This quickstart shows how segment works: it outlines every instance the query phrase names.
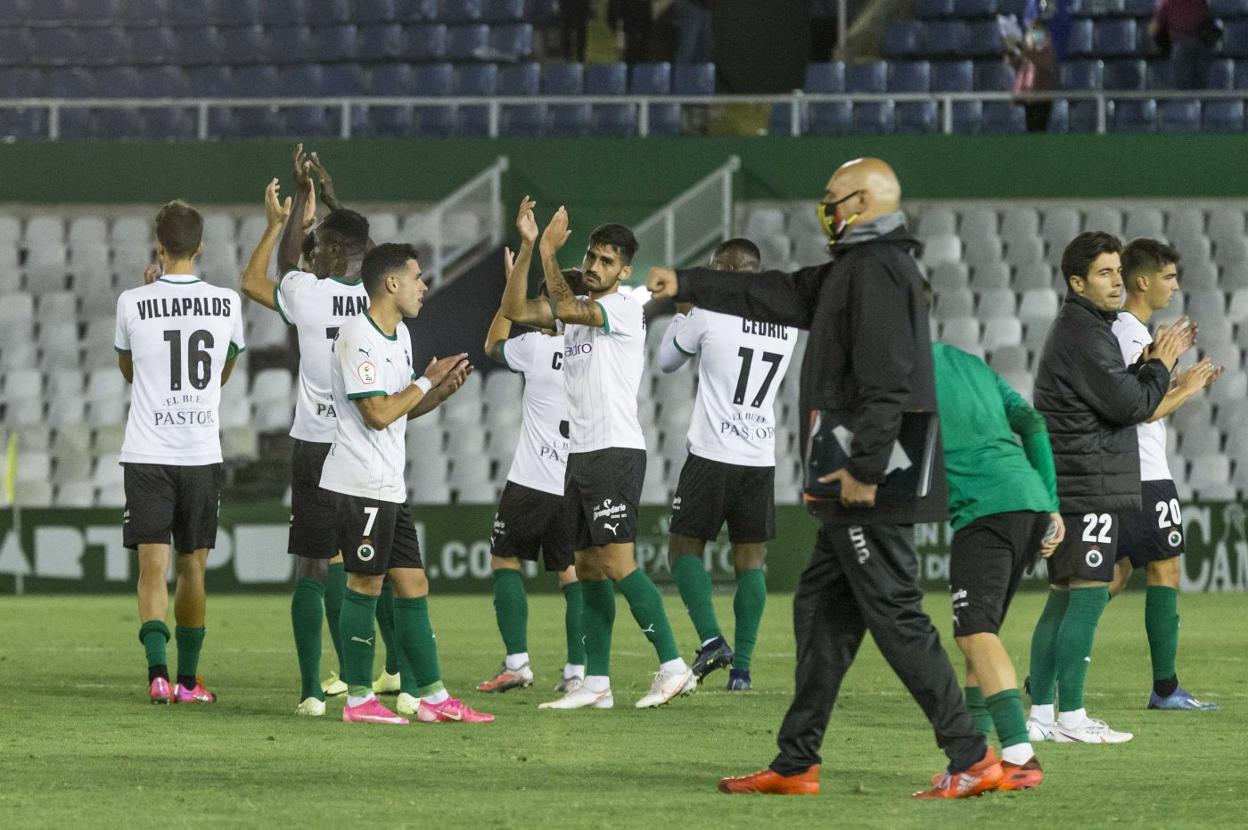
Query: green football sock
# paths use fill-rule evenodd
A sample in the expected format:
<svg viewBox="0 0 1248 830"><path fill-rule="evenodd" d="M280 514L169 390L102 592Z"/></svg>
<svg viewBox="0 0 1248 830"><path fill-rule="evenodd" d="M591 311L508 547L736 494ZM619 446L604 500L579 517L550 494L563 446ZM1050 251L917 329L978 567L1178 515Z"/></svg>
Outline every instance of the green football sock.
<svg viewBox="0 0 1248 830"><path fill-rule="evenodd" d="M672 568L673 575L681 598L696 629L701 644L722 635L713 604L711 578L700 556L684 555L675 558Z"/></svg>
<svg viewBox="0 0 1248 830"><path fill-rule="evenodd" d="M340 617L346 589L346 575L343 563L329 564L325 583L324 600L325 615L334 649L338 659L338 673L340 678L345 675L345 662L343 658L340 624Z"/></svg>
<svg viewBox="0 0 1248 830"><path fill-rule="evenodd" d="M765 573L762 569L749 569L739 572L736 577L737 584L734 600L735 632L733 668L749 672L753 652L756 646L759 628L766 604L767 596Z"/></svg>
<svg viewBox="0 0 1248 830"><path fill-rule="evenodd" d="M350 696L365 697L372 693L372 674L375 652L376 631L374 625L378 598L346 589L341 614L342 657L345 668L341 678L348 684Z"/></svg>
<svg viewBox="0 0 1248 830"><path fill-rule="evenodd" d="M521 572L513 569L501 568L493 571L494 583L494 605L498 627L504 643L507 654L519 654L527 651L527 630L528 612L527 599Z"/></svg>
<svg viewBox="0 0 1248 830"><path fill-rule="evenodd" d="M1176 660L1179 635L1179 617L1177 609L1178 591L1170 587L1149 585L1146 590L1145 611L1145 626L1150 649L1153 674L1154 680L1167 680L1176 677Z"/></svg>
<svg viewBox="0 0 1248 830"><path fill-rule="evenodd" d="M139 639L144 648L148 667L167 666L166 646L171 634L165 622L159 620L149 620L142 624L139 633Z"/></svg>
<svg viewBox="0 0 1248 830"><path fill-rule="evenodd" d="M1059 712L1070 712L1084 708L1084 687L1089 666L1097 625L1101 615L1109 600L1108 588L1103 587L1091 588L1078 588L1070 590L1069 606L1061 624L1057 638L1058 702Z"/></svg>
<svg viewBox="0 0 1248 830"><path fill-rule="evenodd" d="M673 633L663 605L662 597L654 583L639 567L617 584L626 599L634 618L646 636L654 646L661 662L666 662L680 658L680 653L676 646Z"/></svg>
<svg viewBox="0 0 1248 830"><path fill-rule="evenodd" d="M587 676L609 676L612 633L616 609L613 583L609 580L581 582L583 586L584 605L582 619L586 656Z"/></svg>
<svg viewBox="0 0 1248 830"><path fill-rule="evenodd" d="M291 620L301 679L301 700L310 697L324 700L319 678L322 637L324 587L318 580L303 578L296 581L291 601Z"/></svg>
<svg viewBox="0 0 1248 830"><path fill-rule="evenodd" d="M1050 590L1042 613L1036 624L1031 644L1030 665L1030 695L1034 705L1052 705L1055 699L1057 675L1056 643L1057 635L1069 603L1069 591Z"/></svg>
<svg viewBox="0 0 1248 830"><path fill-rule="evenodd" d="M583 585L579 581L564 586L562 590L565 598L565 627L567 642L567 663L573 665L584 666L586 661L586 650L584 638L583 618L584 598Z"/></svg>
<svg viewBox="0 0 1248 830"><path fill-rule="evenodd" d="M989 712L981 689L976 686L966 686L964 690L964 698L966 707L978 731L987 738L991 736L993 729L993 719Z"/></svg>
<svg viewBox="0 0 1248 830"><path fill-rule="evenodd" d="M1029 742L1027 723L1019 689L1007 689L988 697L985 702L987 712L991 715L990 724L994 724L1002 749Z"/></svg>
<svg viewBox="0 0 1248 830"><path fill-rule="evenodd" d="M205 636L205 627L191 627L175 626L175 637L178 649L176 674L180 678L191 678L196 676L200 654Z"/></svg>
<svg viewBox="0 0 1248 830"><path fill-rule="evenodd" d="M422 696L432 694L443 689L437 644L429 617L427 597L413 598L396 598L394 602L396 641L402 651L405 664L412 667L410 674L416 691L407 693Z"/></svg>
<svg viewBox="0 0 1248 830"><path fill-rule="evenodd" d="M386 580L383 584L377 607L376 617L381 637L386 649L384 671L389 674L396 674L400 672L399 649L395 634L395 597L392 583Z"/></svg>

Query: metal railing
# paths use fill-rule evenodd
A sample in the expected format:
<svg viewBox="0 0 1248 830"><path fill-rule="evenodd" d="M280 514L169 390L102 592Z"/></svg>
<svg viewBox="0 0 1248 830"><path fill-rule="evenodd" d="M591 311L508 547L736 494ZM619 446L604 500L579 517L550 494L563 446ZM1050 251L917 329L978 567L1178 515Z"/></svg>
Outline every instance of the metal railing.
<svg viewBox="0 0 1248 830"><path fill-rule="evenodd" d="M655 109L734 105L738 104L783 106L789 109L789 134L804 135L804 107L817 104L892 102L898 103L935 102L940 108L941 133L953 133L952 105L958 102L1094 101L1096 105L1098 134L1107 131L1111 103L1120 100L1142 99L1169 100L1248 100L1248 90L1130 91L1099 90L1062 90L1017 96L1007 91L992 92L890 93L808 93L800 90L785 94L762 95L582 96L429 97L363 97L341 98L296 97L246 98L100 98L66 99L46 98L0 99L0 110L35 109L47 111L47 138L54 140L61 138L61 114L67 110L134 109L179 109L196 113L196 136L200 139L213 138L210 113L222 109L293 108L337 109L339 113L338 137L348 139L356 135L357 125L366 124L371 112L389 108L474 108L486 110L488 137L501 136L505 116L511 108L537 106L631 106L637 108L637 136L649 137Z"/></svg>
<svg viewBox="0 0 1248 830"><path fill-rule="evenodd" d="M739 157L731 156L726 162L637 225L634 232L639 248L633 263L633 274L643 281L651 265L682 265L706 251L711 245L729 238L733 231L733 179L742 164Z"/></svg>
<svg viewBox="0 0 1248 830"><path fill-rule="evenodd" d="M469 255L476 251L492 250L503 242L502 177L509 168L509 158L500 155L490 166L446 196L426 212L432 248L432 290L438 290L447 286L475 261ZM485 233L461 233L453 224L466 214L485 219L486 224Z"/></svg>

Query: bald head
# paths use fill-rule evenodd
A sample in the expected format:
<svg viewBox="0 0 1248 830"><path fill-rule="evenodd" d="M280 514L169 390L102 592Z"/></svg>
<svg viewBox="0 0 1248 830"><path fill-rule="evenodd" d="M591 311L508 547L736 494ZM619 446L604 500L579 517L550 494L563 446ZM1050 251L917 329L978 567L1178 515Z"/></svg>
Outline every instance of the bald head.
<svg viewBox="0 0 1248 830"><path fill-rule="evenodd" d="M824 201L833 203L857 193L859 198L847 199L848 213L857 213L859 222L868 221L900 209L901 188L895 172L886 162L875 158L860 158L845 163L836 170L828 182Z"/></svg>

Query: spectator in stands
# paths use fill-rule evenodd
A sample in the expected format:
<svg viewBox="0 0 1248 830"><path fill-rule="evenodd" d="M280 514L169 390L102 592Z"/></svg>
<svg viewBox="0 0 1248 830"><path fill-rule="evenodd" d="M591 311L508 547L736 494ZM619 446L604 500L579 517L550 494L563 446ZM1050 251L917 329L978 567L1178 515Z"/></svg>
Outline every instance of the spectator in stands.
<svg viewBox="0 0 1248 830"><path fill-rule="evenodd" d="M591 15L591 0L562 0L560 7L562 53L565 60L585 63L586 53L587 26Z"/></svg>
<svg viewBox="0 0 1248 830"><path fill-rule="evenodd" d="M713 61L712 38L712 12L714 0L677 0L678 39L676 63L687 64L707 63Z"/></svg>
<svg viewBox="0 0 1248 830"><path fill-rule="evenodd" d="M622 31L624 42L623 53L624 62L630 64L647 62L650 58L650 39L653 21L653 0L609 0L607 15L611 26L616 29Z"/></svg>
<svg viewBox="0 0 1248 830"><path fill-rule="evenodd" d="M1015 70L1014 95L1023 97L1027 132L1043 132L1047 130L1053 103L1047 99L1026 99L1028 93L1054 91L1058 86L1057 56L1045 22L1038 16L1030 21L1021 41L1008 41L1006 58Z"/></svg>
<svg viewBox="0 0 1248 830"><path fill-rule="evenodd" d="M1150 23L1150 31L1161 52L1170 56L1176 88L1181 90L1200 89L1206 86L1210 56L1221 35L1221 30L1210 15L1208 0L1157 0L1154 17Z"/></svg>

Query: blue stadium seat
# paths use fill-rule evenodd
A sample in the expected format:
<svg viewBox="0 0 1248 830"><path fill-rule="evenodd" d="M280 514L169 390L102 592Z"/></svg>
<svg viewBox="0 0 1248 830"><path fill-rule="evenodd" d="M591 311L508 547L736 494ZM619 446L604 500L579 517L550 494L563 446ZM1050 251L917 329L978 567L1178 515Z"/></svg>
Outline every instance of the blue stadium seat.
<svg viewBox="0 0 1248 830"><path fill-rule="evenodd" d="M907 93L928 92L931 87L931 71L930 64L925 61L916 61L912 62L896 62L891 64L887 92Z"/></svg>
<svg viewBox="0 0 1248 830"><path fill-rule="evenodd" d="M962 61L952 61L936 62L931 65L931 91L936 92L971 92L974 87L974 64L968 60Z"/></svg>
<svg viewBox="0 0 1248 830"><path fill-rule="evenodd" d="M822 63L811 63L807 66L803 90L809 92L832 93L840 93L845 91L845 66L842 61Z"/></svg>
<svg viewBox="0 0 1248 830"><path fill-rule="evenodd" d="M222 60L232 65L249 64L266 55L269 47L266 32L262 26L255 24L247 26L219 30Z"/></svg>
<svg viewBox="0 0 1248 830"><path fill-rule="evenodd" d="M81 38L75 29L60 27L29 29L30 54L32 63L39 66L81 65L86 57Z"/></svg>
<svg viewBox="0 0 1248 830"><path fill-rule="evenodd" d="M525 0L484 0L482 7L482 19L489 22L520 22L525 20L526 8Z"/></svg>
<svg viewBox="0 0 1248 830"><path fill-rule="evenodd" d="M326 62L352 60L356 55L357 28L352 25L337 25L339 26L323 27L315 30L312 55L318 60Z"/></svg>
<svg viewBox="0 0 1248 830"><path fill-rule="evenodd" d="M430 69L443 66L449 68L449 64L432 64L415 66L399 63L389 63L376 66L371 75L370 94L376 96L398 96L440 94L432 91L427 92L415 82L415 69ZM368 135L396 136L410 134L413 120L412 108L408 106L386 107L370 107L362 133Z"/></svg>
<svg viewBox="0 0 1248 830"><path fill-rule="evenodd" d="M1148 99L1130 99L1111 102L1113 106L1112 116L1110 120L1110 128L1112 132L1152 132L1156 130L1157 112L1156 100Z"/></svg>
<svg viewBox="0 0 1248 830"><path fill-rule="evenodd" d="M402 105L369 105L364 122L361 126L359 134L365 136L399 137L413 135L416 131L412 106Z"/></svg>
<svg viewBox="0 0 1248 830"><path fill-rule="evenodd" d="M496 92L500 96L508 96L531 97L539 94L540 84L540 65L535 63L518 64L500 67ZM545 120L545 108L542 104L508 105L502 108L500 123L500 133L506 135L536 136L541 134Z"/></svg>
<svg viewBox="0 0 1248 830"><path fill-rule="evenodd" d="M853 104L851 128L851 132L855 134L883 134L892 133L894 129L894 116L895 106L892 101L860 103Z"/></svg>
<svg viewBox="0 0 1248 830"><path fill-rule="evenodd" d="M586 95L622 95L627 93L628 69L627 65L623 63L612 63L608 64L589 64L584 67L584 90Z"/></svg>
<svg viewBox="0 0 1248 830"><path fill-rule="evenodd" d="M1069 104L1067 100L1063 99L1053 100L1053 107L1048 121L1047 130L1050 133L1065 133L1069 131Z"/></svg>
<svg viewBox="0 0 1248 830"><path fill-rule="evenodd" d="M0 98L24 98L37 97L42 93L43 79L40 71L30 68L6 68L0 70Z"/></svg>
<svg viewBox="0 0 1248 830"><path fill-rule="evenodd" d="M132 42L126 30L118 27L94 27L81 30L82 45L90 63L94 65L125 65L132 62Z"/></svg>
<svg viewBox="0 0 1248 830"><path fill-rule="evenodd" d="M164 26L158 28L142 30L142 41L134 47L134 60L135 64L160 65L176 62L178 58L176 38L172 29ZM256 60L256 54L252 54L250 60Z"/></svg>
<svg viewBox="0 0 1248 830"><path fill-rule="evenodd" d="M13 66L27 66L31 63L30 56L30 40L25 29L12 28L0 29L0 65Z"/></svg>
<svg viewBox="0 0 1248 830"><path fill-rule="evenodd" d="M279 74L277 66L267 65L248 65L234 68L231 78L232 88L231 95L235 97L272 97L279 84Z"/></svg>
<svg viewBox="0 0 1248 830"><path fill-rule="evenodd" d="M925 19L947 18L953 15L953 0L916 0L914 7L914 14L916 18Z"/></svg>
<svg viewBox="0 0 1248 830"><path fill-rule="evenodd" d="M265 0L260 5L260 19L266 26L290 24L303 22L305 17L305 0Z"/></svg>
<svg viewBox="0 0 1248 830"><path fill-rule="evenodd" d="M1071 90L1096 90L1102 88L1103 65L1100 60L1087 60L1085 61L1073 61L1060 65L1059 70L1060 84L1061 88Z"/></svg>
<svg viewBox="0 0 1248 830"><path fill-rule="evenodd" d="M847 65L845 69L845 91L852 93L877 94L885 92L888 84L888 64L882 61L869 62Z"/></svg>
<svg viewBox="0 0 1248 830"><path fill-rule="evenodd" d="M1136 54L1136 24L1134 19L1107 19L1096 21L1093 33L1093 49L1097 55L1106 57L1132 55Z"/></svg>
<svg viewBox="0 0 1248 830"><path fill-rule="evenodd" d="M321 94L323 76L321 66L313 64L297 64L278 68L278 82L275 90L269 94L279 97L315 97Z"/></svg>
<svg viewBox="0 0 1248 830"><path fill-rule="evenodd" d="M398 59L403 55L404 47L403 29L399 24L389 23L363 26L359 29L356 41L356 59L362 61L388 61Z"/></svg>
<svg viewBox="0 0 1248 830"><path fill-rule="evenodd" d="M886 27L881 48L881 52L884 57L892 59L903 58L910 58L921 55L923 48L922 24L915 22L889 22Z"/></svg>
<svg viewBox="0 0 1248 830"><path fill-rule="evenodd" d="M232 135L242 137L267 137L282 134L281 121L276 107L263 106L235 107L231 112L230 129Z"/></svg>
<svg viewBox="0 0 1248 830"><path fill-rule="evenodd" d="M130 67L111 67L97 70L94 72L98 96L108 98L136 98L143 97L143 92L140 88L139 74L137 69Z"/></svg>
<svg viewBox="0 0 1248 830"><path fill-rule="evenodd" d="M212 0L178 0L170 5L169 10L168 22L177 27L192 26L203 26L214 20L215 14Z"/></svg>
<svg viewBox="0 0 1248 830"><path fill-rule="evenodd" d="M453 67L448 63L420 65L413 67L412 95L445 97L451 95L453 80ZM414 129L418 134L430 137L447 137L455 133L456 115L453 107L418 106L413 109Z"/></svg>
<svg viewBox="0 0 1248 830"><path fill-rule="evenodd" d="M1109 90L1134 91L1143 90L1145 85L1145 62L1141 60L1116 60L1104 62L1103 88Z"/></svg>
<svg viewBox="0 0 1248 830"><path fill-rule="evenodd" d="M381 96L395 96L420 95L424 93L414 84L414 67L408 64L394 63L387 63L374 67L371 74L370 95ZM444 64L435 64L431 66L440 66Z"/></svg>
<svg viewBox="0 0 1248 830"><path fill-rule="evenodd" d="M77 16L73 0L37 0L26 5L24 22L42 25L49 24L62 24L76 19Z"/></svg>
<svg viewBox="0 0 1248 830"><path fill-rule="evenodd" d="M17 26L26 22L28 18L28 0L0 0L0 26Z"/></svg>
<svg viewBox="0 0 1248 830"><path fill-rule="evenodd" d="M182 107L162 107L160 108L146 108L141 111L143 122L143 137L150 139L177 139L182 140L195 138L197 134L196 116L193 110Z"/></svg>
<svg viewBox="0 0 1248 830"><path fill-rule="evenodd" d="M319 94L334 97L355 97L367 95L370 87L367 73L363 67L357 64L340 63L323 66ZM447 68L448 83L449 85L449 65Z"/></svg>
<svg viewBox="0 0 1248 830"><path fill-rule="evenodd" d="M315 136L332 137L340 134L341 112L340 107L327 107L310 106L306 107L283 107L279 113L280 132L294 136Z"/></svg>
<svg viewBox="0 0 1248 830"><path fill-rule="evenodd" d="M923 49L928 56L960 56L967 51L969 32L967 24L961 21L938 20L927 23L925 27Z"/></svg>
<svg viewBox="0 0 1248 830"><path fill-rule="evenodd" d="M232 93L232 69L228 66L206 66L189 68L186 72L187 87L189 95L193 97L229 97Z"/></svg>
<svg viewBox="0 0 1248 830"><path fill-rule="evenodd" d="M702 64L676 64L673 79L673 95L712 95L715 91L715 65L711 63Z"/></svg>
<svg viewBox="0 0 1248 830"><path fill-rule="evenodd" d="M630 136L637 132L637 107L633 105L594 104L591 111L590 133L594 135L615 136ZM607 64L590 64L585 67L584 87L586 95L622 95L627 93L628 67L623 63Z"/></svg>
<svg viewBox="0 0 1248 830"><path fill-rule="evenodd" d="M496 52L510 59L526 59L532 56L534 35L532 25L527 23L521 24L505 24L492 26L489 33L489 45Z"/></svg>
<svg viewBox="0 0 1248 830"><path fill-rule="evenodd" d="M424 24L404 27L405 41L403 55L406 59L422 61L439 61L447 57L447 29L444 25L432 24Z"/></svg>
<svg viewBox="0 0 1248 830"><path fill-rule="evenodd" d="M1248 21L1242 20L1225 21L1221 55L1238 58L1248 57Z"/></svg>
<svg viewBox="0 0 1248 830"><path fill-rule="evenodd" d="M1147 63L1146 76L1146 88L1150 90L1175 90L1175 83L1173 73L1173 64L1169 61L1151 61Z"/></svg>
<svg viewBox="0 0 1248 830"><path fill-rule="evenodd" d="M1093 25L1090 19L1077 19L1072 21L1068 35L1066 50L1069 57L1079 57L1094 54L1093 41Z"/></svg>
<svg viewBox="0 0 1248 830"><path fill-rule="evenodd" d="M896 124L895 129L897 133L930 133L938 131L938 108L935 101L922 101L920 102L905 102L896 104L895 113Z"/></svg>
<svg viewBox="0 0 1248 830"><path fill-rule="evenodd" d="M46 110L39 108L28 108L0 110L0 137L24 140L43 138L47 136L47 119Z"/></svg>
<svg viewBox="0 0 1248 830"><path fill-rule="evenodd" d="M223 26L239 26L256 24L260 18L259 10L260 6L260 0L216 0L216 22Z"/></svg>
<svg viewBox="0 0 1248 830"><path fill-rule="evenodd" d="M992 60L976 63L974 70L974 89L980 91L1012 91L1015 80L1014 69L1002 60Z"/></svg>
<svg viewBox="0 0 1248 830"><path fill-rule="evenodd" d="M1157 110L1157 128L1159 132L1170 133L1185 133L1198 132L1201 127L1201 103L1197 100L1167 100L1161 102Z"/></svg>
<svg viewBox="0 0 1248 830"><path fill-rule="evenodd" d="M356 0L313 0L305 3L305 23L311 26L323 26L329 24L341 24L354 23L353 16L353 10Z"/></svg>
<svg viewBox="0 0 1248 830"><path fill-rule="evenodd" d="M1136 18L1147 17L1151 17L1154 13L1156 4L1155 0L1123 0L1123 14Z"/></svg>
<svg viewBox="0 0 1248 830"><path fill-rule="evenodd" d="M453 68L453 87L454 95L459 96L487 97L495 95L497 90L498 68L496 64L462 65ZM457 132L462 135L479 136L488 135L488 109L484 106L461 106L457 113Z"/></svg>
<svg viewBox="0 0 1248 830"><path fill-rule="evenodd" d="M1001 101L984 102L982 114L982 132L995 134L1006 133L1021 133L1026 131L1025 114L1022 106L1011 102Z"/></svg>
<svg viewBox="0 0 1248 830"><path fill-rule="evenodd" d="M525 63L516 65L504 65L499 69L495 94L502 96L538 96L541 85L541 65L537 63Z"/></svg>
<svg viewBox="0 0 1248 830"><path fill-rule="evenodd" d="M89 115L88 137L102 139L134 139L144 137L144 121L138 108L123 107L125 108L94 108Z"/></svg>
<svg viewBox="0 0 1248 830"><path fill-rule="evenodd" d="M953 15L960 18L994 17L998 12L998 5L997 0L953 0Z"/></svg>
<svg viewBox="0 0 1248 830"><path fill-rule="evenodd" d="M773 104L770 109L767 135L774 137L794 135L791 119L791 110L789 106L784 104ZM809 132L805 112L799 113L802 120L802 132Z"/></svg>
<svg viewBox="0 0 1248 830"><path fill-rule="evenodd" d="M174 35L178 53L178 62L182 65L199 65L216 63L220 61L225 50L217 29L210 27L184 27L174 30Z"/></svg>
<svg viewBox="0 0 1248 830"><path fill-rule="evenodd" d="M188 80L183 70L179 67L166 65L167 66L140 67L137 71L137 75L140 97L149 98L177 98L186 96L188 92Z"/></svg>
<svg viewBox="0 0 1248 830"><path fill-rule="evenodd" d="M452 61L461 61L477 59L479 55L483 55L488 46L489 40L489 28L483 24L467 24L447 26L446 51L446 58Z"/></svg>
<svg viewBox="0 0 1248 830"><path fill-rule="evenodd" d="M61 139L70 140L97 138L94 126L94 121L91 110L84 108L61 109L59 116L59 134Z"/></svg>
<svg viewBox="0 0 1248 830"><path fill-rule="evenodd" d="M1245 109L1243 100L1222 100L1206 100L1202 107L1202 126L1204 131L1222 133L1241 133L1244 129Z"/></svg>
<svg viewBox="0 0 1248 830"><path fill-rule="evenodd" d="M357 25L365 25L387 23L397 20L396 0L355 0L353 20Z"/></svg>
<svg viewBox="0 0 1248 830"><path fill-rule="evenodd" d="M652 63L634 64L631 68L628 93L638 95L666 95L671 93L671 64L664 62L662 63Z"/></svg>
<svg viewBox="0 0 1248 830"><path fill-rule="evenodd" d="M273 63L302 63L312 58L311 33L307 27L300 25L274 26L266 29L267 41L266 58Z"/></svg>
<svg viewBox="0 0 1248 830"><path fill-rule="evenodd" d="M440 0L438 7L438 19L446 23L461 23L476 22L482 19L482 5L481 0Z"/></svg>
<svg viewBox="0 0 1248 830"><path fill-rule="evenodd" d="M1070 132L1095 132L1097 128L1097 103L1092 100L1078 100L1070 102L1067 123Z"/></svg>
<svg viewBox="0 0 1248 830"><path fill-rule="evenodd" d="M1209 5L1210 13L1216 18L1235 18L1248 16L1248 0L1210 0Z"/></svg>
<svg viewBox="0 0 1248 830"><path fill-rule="evenodd" d="M1234 71L1234 89L1248 89L1248 61L1240 60L1235 62Z"/></svg>
<svg viewBox="0 0 1248 830"><path fill-rule="evenodd" d="M853 114L854 106L848 101L840 101L831 103L810 104L807 109L807 129L811 134L824 135L846 135L851 131L853 124Z"/></svg>
<svg viewBox="0 0 1248 830"><path fill-rule="evenodd" d="M1160 57L1160 52L1150 31L1146 21L1140 21L1136 27L1136 37L1135 54L1140 57L1151 58L1156 58Z"/></svg>
<svg viewBox="0 0 1248 830"><path fill-rule="evenodd" d="M50 97L59 98L81 98L94 97L97 93L95 74L86 70L78 68L66 68L62 67L48 70L45 76L45 94Z"/></svg>
<svg viewBox="0 0 1248 830"><path fill-rule="evenodd" d="M396 0L396 12L400 21L421 21L436 22L438 18L438 0Z"/></svg>
<svg viewBox="0 0 1248 830"><path fill-rule="evenodd" d="M1218 59L1210 62L1206 85L1208 89L1229 90L1235 88L1235 61L1228 59Z"/></svg>
<svg viewBox="0 0 1248 830"><path fill-rule="evenodd" d="M535 23L552 21L558 18L560 13L559 4L560 0L530 0L528 7L528 18Z"/></svg>
<svg viewBox="0 0 1248 830"><path fill-rule="evenodd" d="M541 82L541 95L581 95L584 90L584 66L579 63L552 63L544 65ZM589 131L590 107L587 103L572 105L552 105L547 107L547 132L556 135L584 135Z"/></svg>
<svg viewBox="0 0 1248 830"><path fill-rule="evenodd" d="M1005 43L998 25L995 21L974 23L969 26L964 48L959 53L972 57L984 58L1001 56L1005 51Z"/></svg>
<svg viewBox="0 0 1248 830"><path fill-rule="evenodd" d="M132 25L143 26L151 26L154 22L166 20L168 16L168 10L169 0L126 0L117 5L115 16L116 22Z"/></svg>

